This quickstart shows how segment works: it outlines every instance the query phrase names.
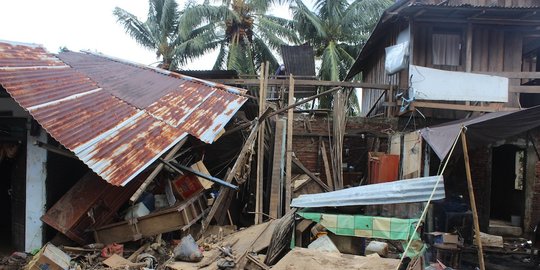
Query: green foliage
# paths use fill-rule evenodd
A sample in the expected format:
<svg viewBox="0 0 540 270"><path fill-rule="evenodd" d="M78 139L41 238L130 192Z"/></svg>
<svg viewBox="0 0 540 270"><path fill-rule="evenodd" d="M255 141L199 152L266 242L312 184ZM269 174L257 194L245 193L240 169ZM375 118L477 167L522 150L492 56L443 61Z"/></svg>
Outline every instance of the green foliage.
<svg viewBox="0 0 540 270"><path fill-rule="evenodd" d="M212 25L216 32L215 39L216 46L219 50L218 56L214 65L214 69L233 69L242 74L255 74L262 63L269 61L271 70L277 68L278 64L272 50L279 51L282 44L293 43L299 43L299 39L293 27L293 21L266 14L274 1L260 0L221 0L219 5L210 5L208 1L201 5L194 5L188 6L181 12L184 19L179 28L180 33L188 32L192 25L198 25L202 27Z"/></svg>
<svg viewBox="0 0 540 270"><path fill-rule="evenodd" d="M166 69L174 70L185 64L190 60L200 56L220 45L216 40L215 27L213 24L201 25L199 23L191 21L179 11L175 0L149 0L149 9L146 21L142 22L137 17L125 10L118 7L114 9L113 13L119 23L124 26L125 31L138 43L144 47L155 51L157 59L161 58L161 62L159 66ZM193 5L191 2L187 5Z"/></svg>
<svg viewBox="0 0 540 270"><path fill-rule="evenodd" d="M334 81L343 80L347 72L352 65L359 50L368 38L378 19L384 10L394 2L390 0L356 0L351 2L346 0L317 0L313 11L306 7L302 0L293 0L292 8L294 16L295 26L302 40L308 42L314 47L316 56L321 60L319 75L322 80L330 80ZM320 108L332 108L332 102L331 95L320 100ZM350 95L351 104L357 104L356 95ZM358 107L353 109L358 111Z"/></svg>

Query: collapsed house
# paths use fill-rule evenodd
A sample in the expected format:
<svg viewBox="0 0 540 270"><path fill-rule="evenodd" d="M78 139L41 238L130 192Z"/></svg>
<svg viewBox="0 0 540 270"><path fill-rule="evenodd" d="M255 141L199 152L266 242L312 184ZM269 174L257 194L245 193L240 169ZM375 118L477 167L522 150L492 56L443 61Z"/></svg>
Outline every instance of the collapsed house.
<svg viewBox="0 0 540 270"><path fill-rule="evenodd" d="M0 42L1 57L0 80L2 87L1 109L2 113L2 162L3 194L10 192L10 196L2 196L4 211L11 214L2 219L5 236L0 237L3 241L11 239L11 243L19 250L30 251L41 247L45 238L44 226L40 217L90 169L96 176L87 176L91 181L100 182L97 186L89 184L99 193L105 190L117 196L121 186L128 190L123 196L129 198L143 182L139 175L168 150L186 141L188 136L192 136L205 143L212 143L247 99L243 96L244 90L217 84L92 53L62 52L56 55L50 54L38 45L7 42ZM108 204L116 198L111 198L104 206L117 210L124 201ZM74 212L81 211L85 216L88 209L69 210ZM92 193L86 189L80 196ZM71 205L64 205L68 211ZM89 197L83 199L100 199Z"/></svg>
<svg viewBox="0 0 540 270"><path fill-rule="evenodd" d="M156 237L160 243L162 234L179 231L183 234L199 229L195 236L208 250L201 264L178 262L168 264L169 269L217 268L226 256L225 266L242 268L250 262L256 269L303 267L326 251L362 255L350 260L335 254L326 256L333 268L358 263L378 269L395 269L404 262L409 269L423 269L436 259L454 268L461 267L461 257L469 266L484 269L492 254L508 254L522 258L534 255L534 247L525 242L510 245L494 234L516 237L529 235L540 220L538 208L540 107L537 101L539 5L533 1L424 1L401 0L385 11L347 76L349 80L361 74L361 82L331 82L315 80L312 48L306 45L281 48L286 72L273 75L264 64L258 78L240 76L233 72L191 72L220 84L216 84L91 53L62 52L53 56L34 46L6 43L5 67L0 70L0 80L11 114L24 116L18 127L11 123L4 153L12 162L42 156L38 163L47 162L47 173L26 175L26 186L55 193L26 213L37 226L44 226L39 220L81 245L92 241L104 244L127 243ZM204 187L177 191L163 209L118 217L122 204L144 204L145 190L158 197L166 189L162 183ZM362 118L348 117L345 99L351 88L362 88ZM325 95L333 95L334 110L315 109L309 102ZM228 226L250 227L222 238L222 230ZM38 96L24 95L41 89L65 89ZM27 157L13 154L17 148L26 149ZM389 259L364 257L372 252ZM60 180L63 176L76 181L68 185ZM64 164L70 164L65 176L61 173ZM82 118L88 110L91 121ZM126 104L122 109L115 102Z"/></svg>

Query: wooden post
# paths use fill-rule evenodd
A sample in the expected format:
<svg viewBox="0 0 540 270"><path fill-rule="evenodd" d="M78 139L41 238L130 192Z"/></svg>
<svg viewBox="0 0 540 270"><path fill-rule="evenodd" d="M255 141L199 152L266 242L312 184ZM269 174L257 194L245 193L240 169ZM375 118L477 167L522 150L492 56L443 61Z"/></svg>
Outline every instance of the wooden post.
<svg viewBox="0 0 540 270"><path fill-rule="evenodd" d="M152 181L159 173L163 168L165 164L161 163L160 163L144 181L134 194L132 196L130 199L131 204L132 203L136 202L141 195ZM165 160L169 160L174 157L174 156L184 144L187 140L187 137L185 137L173 147L165 157Z"/></svg>
<svg viewBox="0 0 540 270"><path fill-rule="evenodd" d="M292 166L292 157L293 151L292 147L293 135L293 112L294 108L292 108L287 111L287 118L286 141L286 163L285 192L285 212L289 211L290 207L290 203L292 198L292 174L291 170ZM294 103L294 87L295 82L292 73L289 76L289 84L288 103L288 107Z"/></svg>
<svg viewBox="0 0 540 270"><path fill-rule="evenodd" d="M472 45L473 33L472 24L470 23L468 23L467 27L466 46L465 65L465 71L467 72L471 72L472 70Z"/></svg>
<svg viewBox="0 0 540 270"><path fill-rule="evenodd" d="M285 157L285 139L286 135L285 124L285 119L278 119L275 123L275 133L273 160L272 167L272 177L271 181L270 190L269 216L277 219L282 216L282 202L283 198L282 194L283 186L283 177Z"/></svg>
<svg viewBox="0 0 540 270"><path fill-rule="evenodd" d="M257 132L260 126L264 125L264 122L255 122L250 133L243 146L241 150L235 163L232 168L227 174L224 180L229 183L231 183L236 174L244 167L248 157L251 153L250 151L253 147ZM199 236L202 235L207 228L211 221L222 204L226 199L228 195L227 190L231 190L221 186L219 193L212 206L208 214L205 219L202 223L202 227L200 233L199 231Z"/></svg>
<svg viewBox="0 0 540 270"><path fill-rule="evenodd" d="M467 144L465 132L464 127L461 132L461 138L464 157L466 173L467 183L470 200L471 208L473 215L473 220L475 232L475 240L477 244L478 248L478 254L479 260L480 270L485 270L485 265L484 261L483 250L481 241L479 224L474 192L472 182Z"/></svg>
<svg viewBox="0 0 540 270"><path fill-rule="evenodd" d="M261 125L259 129L258 137L257 152L257 167L256 171L257 175L256 180L256 193L255 195L256 199L255 212L262 213L263 207L263 187L264 169L265 133L265 125ZM266 102L266 92L267 68L268 64L263 63L261 66L260 82L259 97L259 117L261 117L265 110ZM262 222L263 215L255 215L254 221L256 225Z"/></svg>
<svg viewBox="0 0 540 270"><path fill-rule="evenodd" d="M331 173L329 164L326 150L325 143L323 140L321 143L321 152L324 165L325 174L327 183L331 190L334 190L332 175Z"/></svg>

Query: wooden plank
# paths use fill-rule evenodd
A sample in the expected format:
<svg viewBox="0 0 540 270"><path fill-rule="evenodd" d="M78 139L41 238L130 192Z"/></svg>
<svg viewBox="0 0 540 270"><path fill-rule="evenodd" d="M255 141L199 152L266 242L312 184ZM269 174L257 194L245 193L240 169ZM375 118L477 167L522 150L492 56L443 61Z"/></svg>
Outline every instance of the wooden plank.
<svg viewBox="0 0 540 270"><path fill-rule="evenodd" d="M292 199L292 164L293 144L293 126L294 116L292 108L287 111L287 118L286 141L286 162L285 169L286 173L285 182L285 211L289 211L290 207L290 203ZM289 79L289 83L288 106L290 107L294 102L294 95L295 81L291 73Z"/></svg>
<svg viewBox="0 0 540 270"><path fill-rule="evenodd" d="M246 161L255 141L256 136L258 133L259 126L262 124L256 121L249 135L245 142L243 147L240 152L236 161L232 168L226 176L224 180L227 182L231 183L236 174L240 172L240 169L244 167ZM208 226L215 215L220 206L226 198L225 187L221 187L218 196L215 200L207 216L202 223L202 227L199 235L202 235Z"/></svg>
<svg viewBox="0 0 540 270"><path fill-rule="evenodd" d="M540 72L518 72L520 71L515 72L509 71L505 71L507 72L474 72L474 73L498 76L510 78L529 79L536 79L540 78Z"/></svg>
<svg viewBox="0 0 540 270"><path fill-rule="evenodd" d="M255 198L256 196L255 212L262 213L263 205L263 190L264 168L264 160L265 140L264 142L265 134L265 125L262 125L258 132L257 154L256 183L256 191ZM266 81L268 76L267 69L268 63L263 63L261 66L260 85L259 94L259 119L265 110L266 104ZM254 220L255 224L261 223L263 216L261 215L255 215Z"/></svg>
<svg viewBox="0 0 540 270"><path fill-rule="evenodd" d="M338 86L343 87L354 88L377 89L386 90L390 89L390 85L388 84L367 83L361 82L348 82L332 81L310 80L295 80L295 87L306 86L326 86L331 87ZM256 79L212 79L212 81L228 85L260 86L260 80ZM269 86L280 86L290 84L290 79L268 79L267 84Z"/></svg>
<svg viewBox="0 0 540 270"><path fill-rule="evenodd" d="M422 141L420 133L414 131L404 135L403 146L402 165L402 169L403 179L408 179L413 178L420 177L421 168L422 160Z"/></svg>
<svg viewBox="0 0 540 270"><path fill-rule="evenodd" d="M487 71L489 70L489 66L488 62L490 57L488 48L489 46L489 30L486 28L482 28L481 35L481 48L482 54L480 63L481 68L479 69L482 71Z"/></svg>
<svg viewBox="0 0 540 270"><path fill-rule="evenodd" d="M328 192L331 191L331 190L328 185L327 185L319 178L306 168L297 157L293 156L292 157L292 162L306 174L313 180L319 184L324 190Z"/></svg>
<svg viewBox="0 0 540 270"><path fill-rule="evenodd" d="M472 50L473 48L472 55L472 71L477 72L481 70L481 59L483 52L481 45L481 32L483 31L479 27L475 25L473 31L473 39Z"/></svg>
<svg viewBox="0 0 540 270"><path fill-rule="evenodd" d="M481 237L481 233L479 225L478 216L476 205L471 173L470 166L468 151L467 141L464 129L461 129L461 139L463 151L466 172L467 184L470 201L471 209L473 213L473 221L475 233L475 240L478 247L478 254L480 269L485 270L485 266L482 245Z"/></svg>
<svg viewBox="0 0 540 270"><path fill-rule="evenodd" d="M279 119L275 122L274 145L272 171L272 177L270 187L270 192L269 215L274 218L281 218L282 187L283 177L285 157L285 137L286 133L285 128L285 119Z"/></svg>
<svg viewBox="0 0 540 270"><path fill-rule="evenodd" d="M137 240L145 237L149 237L164 233L182 229L190 226L202 218L204 212L198 212L191 216L188 215L188 220L186 221L180 212L186 211L187 209L204 195L200 194L192 198L175 206L154 212L142 217L127 221L123 221L102 226L94 230L95 241L106 244L115 243L120 243Z"/></svg>
<svg viewBox="0 0 540 270"><path fill-rule="evenodd" d="M472 49L473 37L473 33L472 24L468 22L467 29L466 44L465 63L465 72L471 72L472 70Z"/></svg>
<svg viewBox="0 0 540 270"><path fill-rule="evenodd" d="M324 141L321 141L321 151L324 167L326 179L327 183L331 190L335 190L334 187L333 183L332 174L330 170L330 167L327 155L327 153Z"/></svg>
<svg viewBox="0 0 540 270"><path fill-rule="evenodd" d="M136 202L140 196L146 189L148 186L152 181L159 173L163 168L165 164L161 163L160 163L144 181L135 193L131 196L130 201L132 203ZM179 150L184 144L187 140L187 137L183 139L174 146L165 157L164 159L167 160L171 159Z"/></svg>
<svg viewBox="0 0 540 270"><path fill-rule="evenodd" d="M540 93L540 86L536 85L526 86L515 85L511 85L510 87L509 85L509 92L512 93Z"/></svg>
<svg viewBox="0 0 540 270"><path fill-rule="evenodd" d="M445 109L451 110L472 111L484 112L507 111L516 111L520 108L512 108L508 107L499 109L494 107L488 106L475 106L471 105L453 104L442 103L426 102L415 101L410 104L413 106L419 108Z"/></svg>

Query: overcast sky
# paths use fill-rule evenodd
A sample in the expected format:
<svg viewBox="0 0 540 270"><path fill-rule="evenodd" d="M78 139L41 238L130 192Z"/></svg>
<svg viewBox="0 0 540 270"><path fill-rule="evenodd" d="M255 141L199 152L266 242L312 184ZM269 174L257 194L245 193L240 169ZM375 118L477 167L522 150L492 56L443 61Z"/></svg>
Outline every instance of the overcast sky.
<svg viewBox="0 0 540 270"><path fill-rule="evenodd" d="M144 21L148 10L148 0L95 0L91 1L73 0L1 0L0 7L2 14L0 18L0 40L4 40L42 44L51 52L57 52L59 48L64 46L73 51L86 50L97 51L109 55L145 64L150 64L157 61L155 53L140 46L124 32L123 27L117 23L112 14L114 7L118 6L132 13ZM206 55L203 59L196 60L189 64L185 69L212 69L216 53ZM291 17L287 6L275 6L270 13L284 17ZM177 0L179 7L184 7L185 0Z"/></svg>

